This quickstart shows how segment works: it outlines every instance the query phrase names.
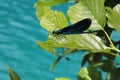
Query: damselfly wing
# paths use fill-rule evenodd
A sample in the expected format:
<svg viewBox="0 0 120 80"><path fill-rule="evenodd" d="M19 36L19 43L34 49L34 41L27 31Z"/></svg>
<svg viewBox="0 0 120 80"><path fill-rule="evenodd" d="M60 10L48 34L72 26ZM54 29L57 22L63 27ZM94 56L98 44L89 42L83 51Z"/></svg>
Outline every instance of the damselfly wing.
<svg viewBox="0 0 120 80"><path fill-rule="evenodd" d="M66 34L82 34L82 33L87 33L87 32L83 32L89 28L92 22L91 19L88 18L84 19L72 25L68 26L64 28L59 30L53 31L53 34L63 34L63 35L66 35ZM88 33L89 33L89 32Z"/></svg>

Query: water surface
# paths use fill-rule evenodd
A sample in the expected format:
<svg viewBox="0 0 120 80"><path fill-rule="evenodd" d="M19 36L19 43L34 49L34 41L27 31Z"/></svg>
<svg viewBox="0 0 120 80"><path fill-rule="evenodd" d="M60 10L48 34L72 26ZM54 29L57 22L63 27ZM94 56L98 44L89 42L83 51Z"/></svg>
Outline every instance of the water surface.
<svg viewBox="0 0 120 80"><path fill-rule="evenodd" d="M55 77L69 77L73 79L74 80L76 80L76 76L78 72L80 67L81 57L83 55L77 55L83 53L78 52L78 54L74 54L71 56L68 57L72 59L69 62L64 59L61 60L56 67L52 72L49 69L50 67L53 62L57 57L42 49L38 48L38 46L34 43L38 40L43 41L47 39L47 36L48 32L39 26L39 22L36 17L35 14L35 8L33 7L34 3L38 0L1 0L0 3L0 80L9 80L9 78L7 70L7 66L9 66L13 69L18 73L22 80L54 80ZM66 11L67 8L64 6L62 6L61 10ZM57 8L60 9L59 5Z"/></svg>

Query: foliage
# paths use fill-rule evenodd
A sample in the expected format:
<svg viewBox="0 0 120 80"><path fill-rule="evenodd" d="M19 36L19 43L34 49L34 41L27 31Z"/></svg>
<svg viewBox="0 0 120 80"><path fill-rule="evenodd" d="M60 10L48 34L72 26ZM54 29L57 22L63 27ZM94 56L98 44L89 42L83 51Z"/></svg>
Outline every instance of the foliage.
<svg viewBox="0 0 120 80"><path fill-rule="evenodd" d="M78 74L78 80L102 80L101 73L99 72L97 67L93 65L91 65L86 68L82 68Z"/></svg>
<svg viewBox="0 0 120 80"><path fill-rule="evenodd" d="M10 78L10 80L21 80L17 73L14 71L9 67L8 66L8 71Z"/></svg>
<svg viewBox="0 0 120 80"><path fill-rule="evenodd" d="M114 61L116 57L120 57L120 56L118 53L120 52L119 48L116 47L120 45L120 40L118 41L113 41L111 37L111 33L115 30L120 33L120 5L118 0L76 0L75 1L76 3L74 5L70 6L68 10L66 11L67 15L64 14L66 13L56 10L52 10L52 6L58 5L59 3L59 6L62 6L62 3L70 4L68 3L75 0L73 0L39 0L35 5L36 11L36 15L37 17L40 21L40 25L49 32L48 39L48 40L44 42L38 41L36 42L39 47L44 49L59 57L56 59L51 67L51 70L53 70L57 63L64 57L69 54L71 54L75 52L75 51L84 50L88 51L88 53L84 55L81 65L82 66L87 62L89 62L89 66L87 66L81 69L78 74L78 80L101 80L103 79L102 75L101 70L108 73L107 78L107 80L119 80L120 78L120 69L118 68L116 68ZM83 34L59 35L52 34L52 32L63 28L69 25L68 23L71 22L69 23L73 24L81 20L85 19L86 18L90 18L92 21L92 23L90 27L87 31L92 31L94 30L98 32L94 33L88 34ZM59 53L56 49L57 48L64 48L63 54L61 56ZM57 80L70 80L68 79L60 78L58 79L54 79ZM103 57L106 57L106 60L103 59ZM112 75L116 73L119 73L115 75Z"/></svg>
<svg viewBox="0 0 120 80"><path fill-rule="evenodd" d="M57 78L54 80L71 80L68 78Z"/></svg>

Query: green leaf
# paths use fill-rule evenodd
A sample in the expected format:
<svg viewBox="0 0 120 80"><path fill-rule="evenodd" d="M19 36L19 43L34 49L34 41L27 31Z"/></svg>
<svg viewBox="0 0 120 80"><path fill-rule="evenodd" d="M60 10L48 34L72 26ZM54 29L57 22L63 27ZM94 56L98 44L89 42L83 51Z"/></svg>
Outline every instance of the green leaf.
<svg viewBox="0 0 120 80"><path fill-rule="evenodd" d="M100 38L92 34L79 34L75 35L66 35L65 38L66 36L65 40L61 39L66 42L62 44L67 48L74 48L78 49L89 50L95 52L101 51L105 49L107 49L107 47L105 46Z"/></svg>
<svg viewBox="0 0 120 80"><path fill-rule="evenodd" d="M87 7L91 12L94 16L98 23L103 26L105 25L106 18L105 15L105 9L104 4L105 0L80 0L85 4L86 4Z"/></svg>
<svg viewBox="0 0 120 80"><path fill-rule="evenodd" d="M119 13L116 11L110 8L106 8L107 12L106 17L107 15L108 21L108 25L113 28L115 28L120 34L120 13Z"/></svg>
<svg viewBox="0 0 120 80"><path fill-rule="evenodd" d="M106 19L105 16L105 15L104 0L80 0L80 2L79 3L75 5L70 7L68 11L68 16L71 22L74 23L75 23L83 19L88 18L92 19L92 24L90 28L92 30L97 30L101 29L101 26L104 27Z"/></svg>
<svg viewBox="0 0 120 80"><path fill-rule="evenodd" d="M115 68L115 65L113 61L111 60L102 60L99 62L103 64L100 66L100 68L101 70L106 72L110 72L111 70Z"/></svg>
<svg viewBox="0 0 120 80"><path fill-rule="evenodd" d="M78 43L79 48L86 49L87 50L91 50L92 52L92 50L96 52L97 51L99 51L106 48L106 46L105 46L100 38L92 34L80 34L82 35L78 35L74 36L75 35L68 36L68 39L72 42L74 38L74 41L77 45ZM74 46L74 43L73 44ZM94 45L93 46L93 44L94 44Z"/></svg>
<svg viewBox="0 0 120 80"><path fill-rule="evenodd" d="M82 66L87 62L89 62L89 64L95 63L101 60L103 55L101 55L106 53L97 52L95 53L89 52L85 54L84 54L81 65ZM108 53L108 55L109 55L109 54Z"/></svg>
<svg viewBox="0 0 120 80"><path fill-rule="evenodd" d="M87 67L88 72L90 77L91 77L92 80L102 80L102 78L101 74L98 69L98 68L93 65L89 65L91 66Z"/></svg>
<svg viewBox="0 0 120 80"><path fill-rule="evenodd" d="M50 69L51 70L55 69L54 68L57 64L62 58L62 56L59 56L53 63Z"/></svg>
<svg viewBox="0 0 120 80"><path fill-rule="evenodd" d="M50 11L51 7L50 6L46 6L44 7L38 7L36 11L36 15L39 20L40 20L45 13L49 11Z"/></svg>
<svg viewBox="0 0 120 80"><path fill-rule="evenodd" d="M69 54L75 50L75 49L70 48L70 49L65 50L62 55L58 55L58 57L53 63L50 69L51 70L53 70L58 63L64 56ZM65 58L68 60L69 60L67 57Z"/></svg>
<svg viewBox="0 0 120 80"><path fill-rule="evenodd" d="M82 68L78 74L78 80L102 80L102 77L100 72L99 72L97 67L94 67L94 65L91 65L86 68Z"/></svg>
<svg viewBox="0 0 120 80"><path fill-rule="evenodd" d="M69 78L55 78L55 80L72 80Z"/></svg>
<svg viewBox="0 0 120 80"><path fill-rule="evenodd" d="M17 73L10 68L8 66L8 71L10 78L10 80L21 80Z"/></svg>
<svg viewBox="0 0 120 80"><path fill-rule="evenodd" d="M68 2L68 0L40 0L33 6L37 7L50 6L51 6L63 3Z"/></svg>
<svg viewBox="0 0 120 80"><path fill-rule="evenodd" d="M108 52L109 54L110 50L109 51L108 47L106 47L100 38L92 34L78 34L74 35L67 35L63 36L59 35L53 36L55 35L49 35L49 39L45 42L41 43L42 45L50 47L59 47L66 48L77 49L90 50L92 52L97 52L102 51L100 52L104 51L102 52Z"/></svg>
<svg viewBox="0 0 120 80"><path fill-rule="evenodd" d="M82 60L81 66L83 66L85 63L91 61L89 60L92 54L90 52L85 54L84 53Z"/></svg>
<svg viewBox="0 0 120 80"><path fill-rule="evenodd" d="M119 14L120 12L120 4L117 4L113 9L117 11Z"/></svg>
<svg viewBox="0 0 120 80"><path fill-rule="evenodd" d="M60 12L55 10L55 11L52 10L48 12L41 18L41 23L40 23L42 27L43 27L47 30L51 32L58 29L68 26L68 22L66 17L65 16L63 12Z"/></svg>
<svg viewBox="0 0 120 80"><path fill-rule="evenodd" d="M36 44L41 48L55 54L56 52L54 48L55 47L50 46L51 44L51 42L50 41L44 42L37 41Z"/></svg>
<svg viewBox="0 0 120 80"><path fill-rule="evenodd" d="M78 80L93 80L89 77L87 68L82 68L78 74Z"/></svg>
<svg viewBox="0 0 120 80"><path fill-rule="evenodd" d="M106 80L120 80L120 68L115 68L111 70L112 71L108 73L107 78Z"/></svg>
<svg viewBox="0 0 120 80"><path fill-rule="evenodd" d="M72 53L73 52L79 51L78 50L73 48L69 48L63 52L63 54L64 56Z"/></svg>

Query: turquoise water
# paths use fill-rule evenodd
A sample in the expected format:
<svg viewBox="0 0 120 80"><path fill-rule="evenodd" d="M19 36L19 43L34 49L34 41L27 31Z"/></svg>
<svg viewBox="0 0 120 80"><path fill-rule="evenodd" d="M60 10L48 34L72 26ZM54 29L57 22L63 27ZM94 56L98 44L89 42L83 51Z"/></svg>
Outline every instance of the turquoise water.
<svg viewBox="0 0 120 80"><path fill-rule="evenodd" d="M69 77L73 79L74 80L76 80L76 76L78 72L80 67L81 57L83 55L77 55L83 53L78 52L78 54L74 54L71 56L69 56L71 60L69 62L64 59L63 58L53 71L50 71L49 69L52 63L56 58L55 56L46 51L42 49L38 48L39 47L35 44L36 40L40 40L43 41L47 39L47 36L48 32L39 26L39 22L36 17L35 14L35 8L33 7L34 3L38 0L0 0L0 80L9 80L9 78L7 70L7 66L9 66L13 69L18 73L22 80L54 80L55 77ZM64 6L60 9L64 11L68 8L63 8L66 6Z"/></svg>

